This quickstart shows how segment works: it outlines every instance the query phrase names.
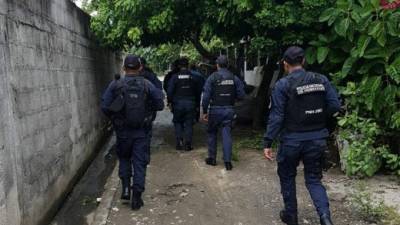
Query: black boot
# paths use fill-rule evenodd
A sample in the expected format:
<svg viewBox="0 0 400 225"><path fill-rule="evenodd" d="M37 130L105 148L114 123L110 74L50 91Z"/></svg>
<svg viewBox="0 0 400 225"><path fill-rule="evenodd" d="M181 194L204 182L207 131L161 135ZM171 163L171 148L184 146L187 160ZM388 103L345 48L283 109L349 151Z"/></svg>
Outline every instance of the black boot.
<svg viewBox="0 0 400 225"><path fill-rule="evenodd" d="M298 219L297 215L291 215L287 214L283 209L280 213L280 218L282 222L288 225L298 225Z"/></svg>
<svg viewBox="0 0 400 225"><path fill-rule="evenodd" d="M176 150L181 151L184 149L183 142L183 140L179 140L178 142L177 140L176 149Z"/></svg>
<svg viewBox="0 0 400 225"><path fill-rule="evenodd" d="M131 198L131 185L130 178L124 178L120 180L122 181L122 188L121 199L124 200L128 200L128 202Z"/></svg>
<svg viewBox="0 0 400 225"><path fill-rule="evenodd" d="M329 215L325 214L320 217L320 221L321 225L333 225L333 224Z"/></svg>
<svg viewBox="0 0 400 225"><path fill-rule="evenodd" d="M192 151L193 149L192 144L190 143L185 143L185 151Z"/></svg>
<svg viewBox="0 0 400 225"><path fill-rule="evenodd" d="M205 160L206 164L212 166L216 166L217 164L215 159L211 158L206 158Z"/></svg>
<svg viewBox="0 0 400 225"><path fill-rule="evenodd" d="M144 207L144 203L142 199L142 192L138 192L134 191L132 196L131 205L132 210L139 210L143 205Z"/></svg>
<svg viewBox="0 0 400 225"><path fill-rule="evenodd" d="M225 167L227 171L231 171L233 168L232 163L230 162L225 162Z"/></svg>

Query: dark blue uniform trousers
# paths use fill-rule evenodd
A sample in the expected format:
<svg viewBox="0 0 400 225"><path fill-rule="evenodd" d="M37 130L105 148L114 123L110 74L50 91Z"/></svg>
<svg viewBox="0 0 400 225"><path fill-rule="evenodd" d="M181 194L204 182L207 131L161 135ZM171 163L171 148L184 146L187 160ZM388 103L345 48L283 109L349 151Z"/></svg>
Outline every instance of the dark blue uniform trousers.
<svg viewBox="0 0 400 225"><path fill-rule="evenodd" d="M175 134L177 142L179 142L184 139L185 143L192 144L193 132L193 127L196 114L196 110L195 103L194 101L186 100L180 100L182 101L178 101L174 102L173 107L173 121L175 128Z"/></svg>
<svg viewBox="0 0 400 225"><path fill-rule="evenodd" d="M125 131L121 136L121 132L117 132L117 155L119 159L119 176L121 179L128 178L130 179L133 174L133 191L140 192L144 192L145 188L145 181L147 165L148 165L150 161L149 134L149 128L145 128L139 132L146 135L135 136L135 132L131 132Z"/></svg>
<svg viewBox="0 0 400 225"><path fill-rule="evenodd" d="M208 135L208 153L210 158L216 159L217 155L217 137L219 128L221 128L222 135L223 151L223 158L224 162L231 162L232 156L232 140L231 133L233 122L235 116L235 112L233 108L211 108L209 112L208 131L207 129Z"/></svg>
<svg viewBox="0 0 400 225"><path fill-rule="evenodd" d="M278 166L278 173L281 185L281 191L285 206L286 213L293 215L297 215L296 181L297 168L301 159L303 161L304 167L305 184L310 194L316 208L320 216L324 214L330 215L329 202L325 187L321 184L323 165L323 159L325 150L327 147L326 140L320 139L321 140L301 141L288 141L282 142L277 156Z"/></svg>

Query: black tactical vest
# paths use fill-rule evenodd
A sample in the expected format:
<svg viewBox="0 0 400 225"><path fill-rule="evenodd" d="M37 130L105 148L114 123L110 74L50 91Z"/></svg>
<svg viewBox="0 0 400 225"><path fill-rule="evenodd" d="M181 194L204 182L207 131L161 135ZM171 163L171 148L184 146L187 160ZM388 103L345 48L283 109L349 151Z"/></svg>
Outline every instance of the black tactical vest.
<svg viewBox="0 0 400 225"><path fill-rule="evenodd" d="M177 77L177 79L175 87L175 96L183 98L188 98L190 99L195 97L195 87L193 79L193 75L188 71L182 71L176 75Z"/></svg>
<svg viewBox="0 0 400 225"><path fill-rule="evenodd" d="M285 129L292 132L304 132L318 130L322 129L326 127L327 118L325 97L326 91L321 75L307 72L307 73L297 78L290 78L289 81L290 86L288 96L289 99L286 106L285 123Z"/></svg>
<svg viewBox="0 0 400 225"><path fill-rule="evenodd" d="M213 94L211 100L211 105L214 106L233 106L235 102L236 96L236 88L233 74L231 74L226 78L219 74L216 74L215 80L213 82Z"/></svg>

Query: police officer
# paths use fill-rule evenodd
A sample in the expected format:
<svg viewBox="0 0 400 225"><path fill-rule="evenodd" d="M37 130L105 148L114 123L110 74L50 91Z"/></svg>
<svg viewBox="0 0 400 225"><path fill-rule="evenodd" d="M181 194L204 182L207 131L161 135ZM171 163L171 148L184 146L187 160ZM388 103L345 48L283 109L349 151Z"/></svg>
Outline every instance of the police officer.
<svg viewBox="0 0 400 225"><path fill-rule="evenodd" d="M175 127L176 143L176 149L179 150L192 151L193 126L196 114L196 104L199 100L201 95L201 88L199 79L190 72L189 67L189 62L187 58L181 58L178 62L179 72L173 75L172 76L168 84L168 89L167 93L168 97L168 103L172 106L173 118L173 122Z"/></svg>
<svg viewBox="0 0 400 225"><path fill-rule="evenodd" d="M214 72L205 82L202 102L203 114L203 120L208 122L208 158L205 160L207 165L216 166L217 146L217 137L218 129L222 127L223 151L223 157L225 164L226 170L232 170L233 167L231 162L232 154L232 140L231 135L232 125L235 115L234 104L237 99L243 99L245 95L243 82L236 76L227 69L228 61L226 56L221 56L216 59L217 67L217 72Z"/></svg>
<svg viewBox="0 0 400 225"><path fill-rule="evenodd" d="M141 74L144 78L148 80L157 88L161 90L162 90L162 83L158 78L158 77L150 67L148 67L147 62L147 61L145 58L141 57L140 59L143 67L142 68Z"/></svg>
<svg viewBox="0 0 400 225"><path fill-rule="evenodd" d="M141 196L145 189L145 180L146 170L150 157L150 153L147 146L149 137L147 133L152 121L153 112L162 110L165 107L163 101L164 97L162 91L158 89L150 82L140 75L142 65L139 57L132 55L128 55L124 61L124 67L125 77L111 82L102 97L102 102L101 106L104 113L111 118L115 128L117 137L117 155L119 159L119 176L122 182L122 192L121 199L126 200L131 200L131 206L133 210L139 210L144 204ZM133 190L131 190L131 181L133 173ZM132 174L132 167L134 171Z"/></svg>
<svg viewBox="0 0 400 225"><path fill-rule="evenodd" d="M196 66L194 64L190 66L190 71L199 81L199 87L200 87L202 91L205 83L205 76L200 72ZM200 118L200 108L201 98L198 98L198 102L196 102L196 112L195 123L199 122Z"/></svg>
<svg viewBox="0 0 400 225"><path fill-rule="evenodd" d="M297 167L300 161L304 163L305 183L320 217L320 221L322 225L332 225L328 197L325 189L321 182L322 174L323 155L327 147L326 139L329 135L326 125L327 119L332 116L340 110L340 104L337 93L325 76L310 72L305 71L303 68L305 61L303 48L293 46L289 48L284 54L283 61L285 72L289 74L277 82L272 95L271 108L267 130L264 139L264 154L267 159L272 160L273 156L271 147L273 141L279 136L280 144L279 151L277 155L278 171L281 185L281 191L285 207L280 214L281 220L288 225L298 225L296 190L296 177Z"/></svg>
<svg viewBox="0 0 400 225"><path fill-rule="evenodd" d="M164 92L168 92L168 86L169 82L173 75L179 72L180 70L178 66L178 63L179 59L175 60L174 60L171 65L171 70L164 76L163 85L163 89L166 91Z"/></svg>
<svg viewBox="0 0 400 225"><path fill-rule="evenodd" d="M162 91L162 83L158 78L158 76L154 73L152 69L148 67L146 59L142 57L140 57L141 62L142 66L142 71L141 69L140 75L142 76L149 81L158 89ZM153 131L152 133L153 127L153 123L147 127L148 129L148 143L147 148L150 155L151 142L153 133ZM152 122L154 122L156 118L157 114L157 113L155 110L153 113Z"/></svg>

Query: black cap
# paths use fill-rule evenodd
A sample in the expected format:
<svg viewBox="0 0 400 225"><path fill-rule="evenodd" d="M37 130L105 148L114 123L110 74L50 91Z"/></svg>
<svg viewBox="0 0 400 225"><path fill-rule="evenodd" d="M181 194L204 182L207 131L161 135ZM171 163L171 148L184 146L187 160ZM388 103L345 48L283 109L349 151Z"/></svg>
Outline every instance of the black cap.
<svg viewBox="0 0 400 225"><path fill-rule="evenodd" d="M135 69L133 70L139 69L141 65L141 61L139 57L134 55L127 55L124 61L124 67L131 69Z"/></svg>
<svg viewBox="0 0 400 225"><path fill-rule="evenodd" d="M218 57L216 61L216 64L221 65L225 65L225 67L228 63L228 59L227 56L223 55L222 55Z"/></svg>
<svg viewBox="0 0 400 225"><path fill-rule="evenodd" d="M301 47L295 46L291 46L293 47L288 48L285 52L282 60L287 62L288 64L292 65L304 63L303 62L305 56L305 53L303 49Z"/></svg>

